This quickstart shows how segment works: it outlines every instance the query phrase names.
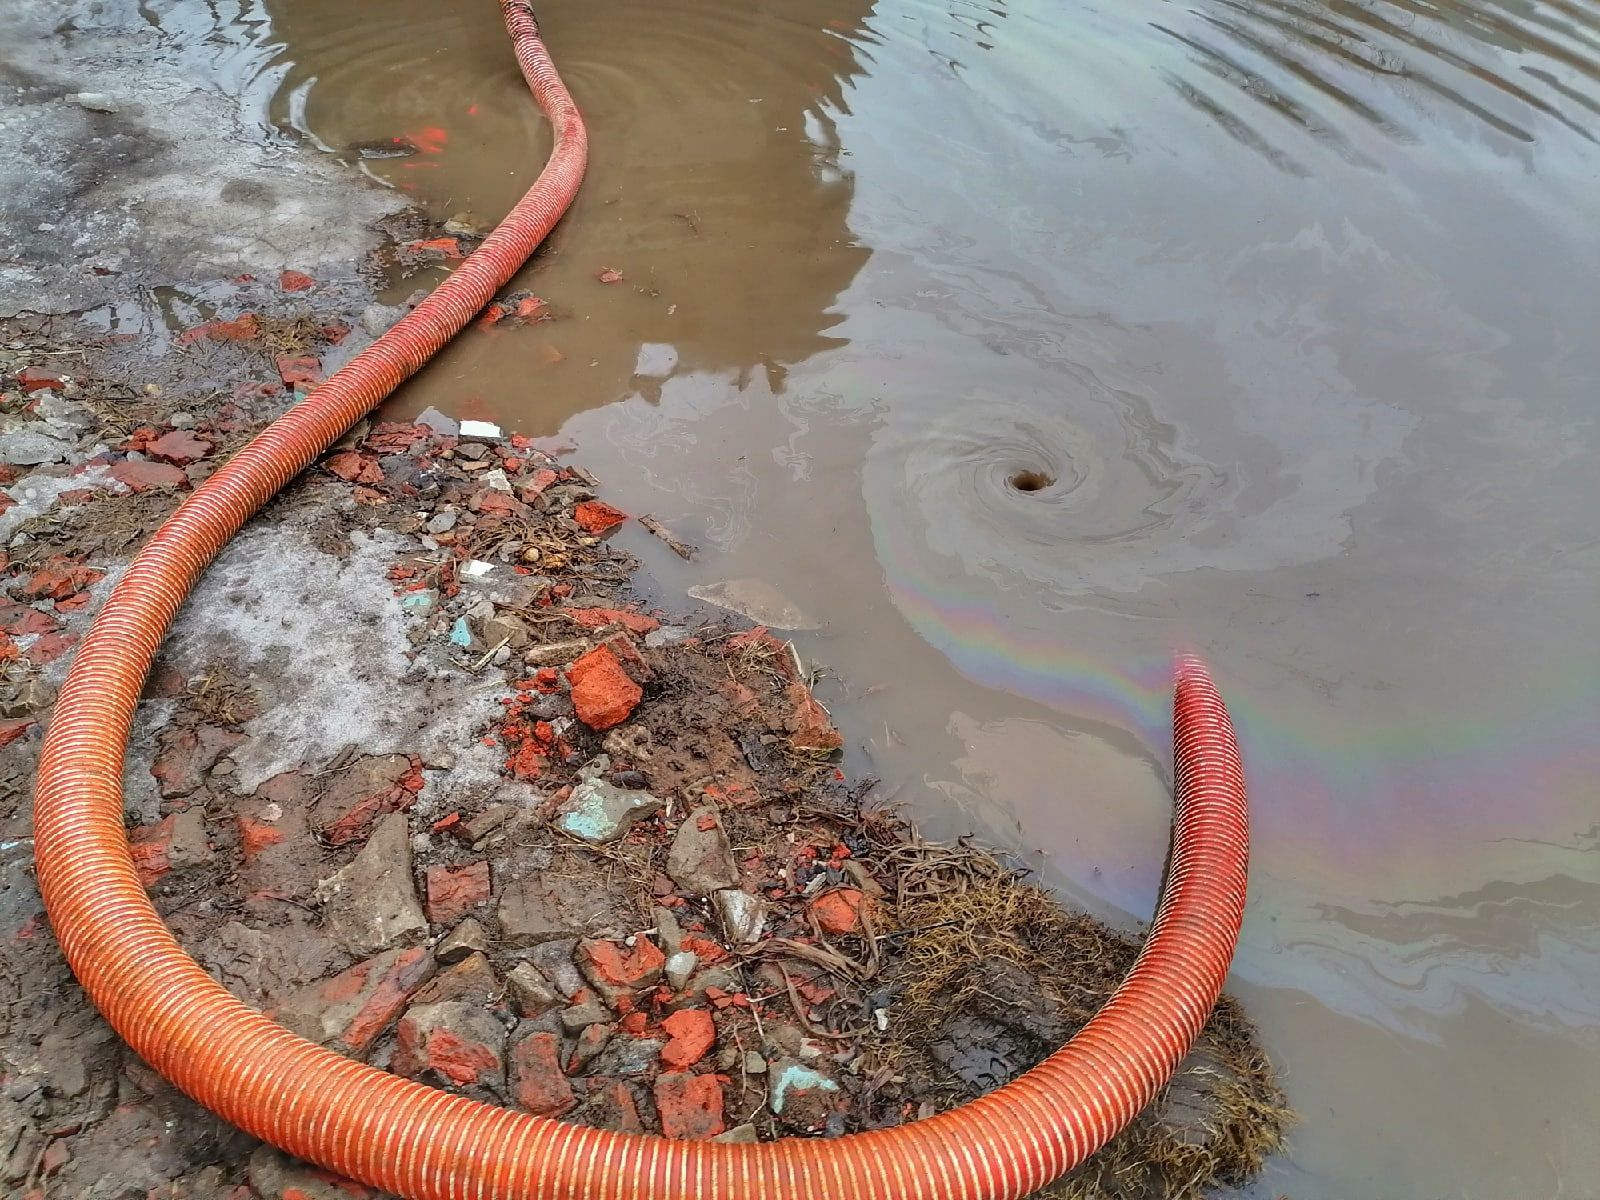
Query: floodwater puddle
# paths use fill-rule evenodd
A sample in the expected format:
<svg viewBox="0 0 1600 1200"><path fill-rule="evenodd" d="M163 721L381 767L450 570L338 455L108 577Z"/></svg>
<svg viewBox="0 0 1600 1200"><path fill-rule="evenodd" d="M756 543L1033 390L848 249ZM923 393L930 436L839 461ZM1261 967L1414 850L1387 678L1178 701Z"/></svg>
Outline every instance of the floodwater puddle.
<svg viewBox="0 0 1600 1200"><path fill-rule="evenodd" d="M543 31L590 124L594 164L580 201L517 285L546 301L552 320L468 333L394 399L397 416L432 406L576 446L618 504L656 517L703 552L689 565L641 533L637 542L669 604L713 580L762 579L822 627L795 635L802 655L838 671L855 766L934 828L1004 839L1082 904L1125 920L1149 914L1163 866L1169 810L1168 659L1175 648L1199 649L1217 669L1240 727L1254 796L1254 887L1234 981L1280 1062L1303 1123L1261 1196L1586 1196L1600 1188L1600 825L1600 641L1595 313L1600 312L1600 8L1593 1L1201 0L1192 5L821 0L802 6L545 0ZM251 14L249 51L215 51L275 137L304 139L411 198L436 221L491 224L534 179L550 139L517 74L492 6L344 5L268 0Z"/></svg>

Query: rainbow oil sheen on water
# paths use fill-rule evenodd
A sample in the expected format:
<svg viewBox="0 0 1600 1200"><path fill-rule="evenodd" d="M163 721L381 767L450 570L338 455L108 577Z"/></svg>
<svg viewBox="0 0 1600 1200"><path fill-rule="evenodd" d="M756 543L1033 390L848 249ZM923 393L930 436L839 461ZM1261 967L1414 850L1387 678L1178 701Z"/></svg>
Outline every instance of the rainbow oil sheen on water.
<svg viewBox="0 0 1600 1200"><path fill-rule="evenodd" d="M1175 648L1198 649L1218 672L1244 740L1256 822L1251 904L1232 984L1259 1021L1302 1118L1290 1151L1249 1194L1311 1200L1600 1197L1600 449L1600 7L1592 0L1238 0L1066 2L543 0L540 21L593 132L595 158L579 205L523 279L562 319L465 336L394 400L396 416L436 405L575 447L618 504L655 515L703 551L687 565L642 533L626 534L675 608L689 586L744 576L770 581L822 626L795 638L852 741L849 765L942 834L976 831L1017 849L1076 901L1131 927L1153 907L1170 814L1169 660ZM492 5L155 5L151 19L212 63L272 138L303 140L415 200L431 217L496 219L533 178L549 137L523 92Z"/></svg>

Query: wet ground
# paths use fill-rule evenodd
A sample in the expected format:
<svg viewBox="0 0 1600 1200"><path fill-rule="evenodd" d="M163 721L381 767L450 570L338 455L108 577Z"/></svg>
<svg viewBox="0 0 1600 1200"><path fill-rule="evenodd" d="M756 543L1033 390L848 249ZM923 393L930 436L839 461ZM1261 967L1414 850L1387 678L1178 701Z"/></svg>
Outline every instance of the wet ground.
<svg viewBox="0 0 1600 1200"><path fill-rule="evenodd" d="M581 202L525 280L555 319L467 337L394 401L395 416L434 406L573 443L623 508L654 513L703 552L692 566L641 534L634 545L669 600L719 577L768 580L820 628L795 635L806 659L834 666L852 698L836 708L855 770L883 775L900 801L946 832L975 827L1031 852L1066 892L1111 917L1148 914L1162 866L1168 797L1164 658L1175 643L1202 649L1221 674L1245 737L1256 811L1255 885L1235 985L1264 1030L1304 1121L1261 1189L1299 1196L1594 1196L1600 1187L1592 1130L1600 1116L1600 868L1597 864L1595 430L1600 10L1586 0L1520 5L1228 1L1095 7L820 2L772 11L727 3L541 4L546 36L592 126L595 162ZM548 139L513 70L494 11L400 2L383 13L281 0L252 6L144 5L151 34L217 76L268 140L301 138L444 218L491 221L531 179Z"/></svg>

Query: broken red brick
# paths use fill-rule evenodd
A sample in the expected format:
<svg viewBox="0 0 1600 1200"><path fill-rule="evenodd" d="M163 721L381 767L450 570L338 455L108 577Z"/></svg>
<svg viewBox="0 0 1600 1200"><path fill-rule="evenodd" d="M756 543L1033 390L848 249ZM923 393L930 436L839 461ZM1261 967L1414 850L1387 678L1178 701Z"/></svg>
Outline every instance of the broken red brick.
<svg viewBox="0 0 1600 1200"><path fill-rule="evenodd" d="M585 1065L597 1057L611 1037L612 1031L608 1025L601 1023L586 1026L579 1035L567 1066L568 1071L577 1072Z"/></svg>
<svg viewBox="0 0 1600 1200"><path fill-rule="evenodd" d="M535 472L529 481L522 488L520 492L521 498L525 501L531 501L557 482L560 477L556 471L546 468L542 468Z"/></svg>
<svg viewBox="0 0 1600 1200"><path fill-rule="evenodd" d="M267 822L254 820L241 815L236 817L241 853L244 860L247 864L268 847L281 843L284 839L284 833L275 826Z"/></svg>
<svg viewBox="0 0 1600 1200"><path fill-rule="evenodd" d="M17 372L18 382L24 392L30 393L40 390L58 387L65 383L65 377L39 368L27 367Z"/></svg>
<svg viewBox="0 0 1600 1200"><path fill-rule="evenodd" d="M140 493L156 489L179 488L188 486L188 477L180 468L169 464L147 461L124 460L110 465L109 472L112 478L128 487L132 493Z"/></svg>
<svg viewBox="0 0 1600 1200"><path fill-rule="evenodd" d="M145 452L151 456L177 466L184 466L204 458L212 452L213 444L188 430L173 430L148 443Z"/></svg>
<svg viewBox="0 0 1600 1200"><path fill-rule="evenodd" d="M725 960L728 956L726 949L709 938L696 935L686 935L680 943L682 949L693 953L702 964L710 965Z"/></svg>
<svg viewBox="0 0 1600 1200"><path fill-rule="evenodd" d="M625 1084L617 1081L595 1081L591 1084L590 1101L594 1113L593 1122L600 1127L622 1133L641 1134L645 1131L632 1090Z"/></svg>
<svg viewBox="0 0 1600 1200"><path fill-rule="evenodd" d="M311 275L297 270L287 269L280 274L279 281L279 288L286 292L298 292L308 290L315 286L316 281Z"/></svg>
<svg viewBox="0 0 1600 1200"><path fill-rule="evenodd" d="M36 722L33 718L20 718L0 721L0 748L9 745L25 735Z"/></svg>
<svg viewBox="0 0 1600 1200"><path fill-rule="evenodd" d="M706 1140L725 1131L722 1088L718 1076L671 1072L664 1072L656 1078L654 1092L664 1137L679 1140Z"/></svg>
<svg viewBox="0 0 1600 1200"><path fill-rule="evenodd" d="M646 634L659 628L661 622L645 614L626 610L603 608L565 609L567 616L582 628L595 629L612 624L620 624L634 634Z"/></svg>
<svg viewBox="0 0 1600 1200"><path fill-rule="evenodd" d="M598 731L611 728L626 720L643 698L643 690L623 669L611 647L604 644L581 657L568 668L572 700L578 716L589 727Z"/></svg>
<svg viewBox="0 0 1600 1200"><path fill-rule="evenodd" d="M453 237L440 237L438 238L416 240L405 244L404 250L413 254L438 256L450 260L459 260L465 257L460 240Z"/></svg>
<svg viewBox="0 0 1600 1200"><path fill-rule="evenodd" d="M130 851L142 885L148 888L172 870L169 855L174 830L175 818L169 815L157 823L136 828L129 835Z"/></svg>
<svg viewBox="0 0 1600 1200"><path fill-rule="evenodd" d="M633 946L606 940L588 940L579 943L575 960L585 976L613 1004L617 998L654 984L661 976L665 963L665 955L647 937L635 937Z"/></svg>
<svg viewBox="0 0 1600 1200"><path fill-rule="evenodd" d="M178 338L179 344L189 344L202 339L220 342L245 342L253 339L260 334L259 320L254 314L246 313L232 320L208 322L184 331Z"/></svg>
<svg viewBox="0 0 1600 1200"><path fill-rule="evenodd" d="M426 874L427 911L430 921L441 924L452 924L489 899L491 889L490 866L487 860L480 860L462 867L437 866L429 868Z"/></svg>
<svg viewBox="0 0 1600 1200"><path fill-rule="evenodd" d="M282 382L288 387L303 386L313 386L321 381L323 377L321 361L313 356L278 356L274 362Z"/></svg>
<svg viewBox="0 0 1600 1200"><path fill-rule="evenodd" d="M572 1108L578 1102L571 1085L561 1069L559 1039L554 1033L542 1032L533 1034L519 1042L513 1049L510 1058L511 1092L519 1105L534 1115L549 1117L559 1116Z"/></svg>
<svg viewBox="0 0 1600 1200"><path fill-rule="evenodd" d="M34 572L18 590L19 596L32 600L47 599L64 599L90 586L104 577L104 571L73 562L63 556L51 556L40 569Z"/></svg>
<svg viewBox="0 0 1600 1200"><path fill-rule="evenodd" d="M494 1047L475 1037L464 1035L453 1028L420 1018L414 1009L401 1020L397 1030L393 1065L396 1072L415 1077L427 1069L453 1084L464 1085L491 1081L498 1078L502 1069L501 1057Z"/></svg>
<svg viewBox="0 0 1600 1200"><path fill-rule="evenodd" d="M468 500L468 508L475 513L515 517L526 517L530 515L527 506L509 494L493 488L483 488Z"/></svg>
<svg viewBox="0 0 1600 1200"><path fill-rule="evenodd" d="M27 661L36 666L42 666L54 661L73 647L79 638L74 634L49 633L41 636L23 653Z"/></svg>
<svg viewBox="0 0 1600 1200"><path fill-rule="evenodd" d="M808 905L808 911L824 932L836 935L845 935L859 932L862 924L862 910L869 902L868 897L859 889L843 887L824 892L812 899Z"/></svg>
<svg viewBox="0 0 1600 1200"><path fill-rule="evenodd" d="M331 473L348 482L369 484L383 482L384 475L375 458L353 451L345 451L331 456L323 464Z"/></svg>
<svg viewBox="0 0 1600 1200"><path fill-rule="evenodd" d="M61 628L61 623L48 614L18 603L0 602L0 629L17 637L42 634L52 634Z"/></svg>
<svg viewBox="0 0 1600 1200"><path fill-rule="evenodd" d="M578 525L588 533L598 535L609 531L628 519L627 514L602 501L590 500L578 504L575 508L573 514Z"/></svg>
<svg viewBox="0 0 1600 1200"><path fill-rule="evenodd" d="M842 747L842 735L834 727L826 711L815 699L803 681L794 680L788 685L786 696L792 712L787 722L791 744L797 749L821 752L830 752Z"/></svg>
<svg viewBox="0 0 1600 1200"><path fill-rule="evenodd" d="M671 1037L661 1051L661 1061L667 1067L676 1070L686 1069L698 1063L712 1049L716 1039L715 1025L709 1012L696 1009L682 1009L667 1016L661 1023L662 1027Z"/></svg>
<svg viewBox="0 0 1600 1200"><path fill-rule="evenodd" d="M41 1171L46 1178L54 1175L72 1159L69 1147L64 1139L58 1139L51 1142L46 1149L40 1163Z"/></svg>
<svg viewBox="0 0 1600 1200"><path fill-rule="evenodd" d="M389 755L365 757L338 775L317 801L312 822L328 845L339 846L363 839L380 816L390 812L409 810L424 784L419 761L413 756Z"/></svg>
<svg viewBox="0 0 1600 1200"><path fill-rule="evenodd" d="M357 998L370 987L367 997L335 1040L337 1045L358 1056L364 1056L376 1039L403 1010L413 994L425 983L433 969L432 959L422 947L415 947L398 952L390 951L355 966L323 984L320 990L328 1000ZM373 983L375 968L381 969Z"/></svg>

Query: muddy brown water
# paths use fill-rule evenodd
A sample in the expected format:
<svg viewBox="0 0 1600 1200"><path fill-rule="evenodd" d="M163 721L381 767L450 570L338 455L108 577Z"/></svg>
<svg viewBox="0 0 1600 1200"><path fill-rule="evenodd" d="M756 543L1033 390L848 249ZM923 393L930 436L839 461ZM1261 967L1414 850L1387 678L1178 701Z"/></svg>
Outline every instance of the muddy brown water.
<svg viewBox="0 0 1600 1200"><path fill-rule="evenodd" d="M816 0L803 4L545 0L539 10L549 43L589 120L595 160L581 200L524 281L561 319L467 335L392 402L396 416L433 405L574 445L617 503L655 515L704 550L692 565L634 534L669 606L692 585L745 576L770 581L821 627L796 636L801 653L836 670L835 710L855 736L850 763L939 830L978 830L1034 856L1045 876L1083 904L1132 924L1153 906L1170 812L1165 659L1175 646L1199 648L1217 668L1240 724L1255 799L1255 881L1234 980L1282 1066L1304 1124L1252 1195L1309 1198L1600 1196L1600 569L1596 399L1600 384L1600 6L1590 0L1205 0L1114 4ZM210 60L271 137L308 139L444 219L465 211L491 223L533 179L549 139L516 74L493 5L267 3L150 8L151 19Z"/></svg>

